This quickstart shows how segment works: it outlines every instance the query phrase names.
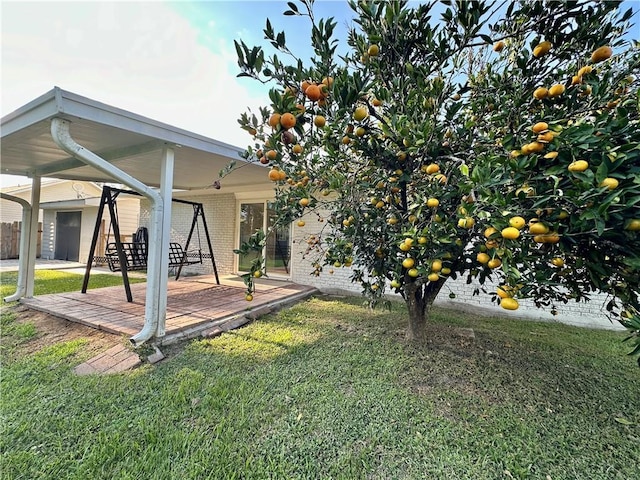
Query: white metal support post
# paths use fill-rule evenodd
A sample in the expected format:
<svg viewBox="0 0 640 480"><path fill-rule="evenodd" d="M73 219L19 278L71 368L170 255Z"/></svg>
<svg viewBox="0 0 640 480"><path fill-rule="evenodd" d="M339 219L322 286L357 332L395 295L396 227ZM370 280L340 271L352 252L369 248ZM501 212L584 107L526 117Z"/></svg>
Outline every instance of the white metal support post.
<svg viewBox="0 0 640 480"><path fill-rule="evenodd" d="M160 194L163 200L164 208L162 214L162 232L158 246L161 252L160 257L160 266L157 292L158 296L159 315L156 333L156 337L163 337L165 333L166 314L167 306L168 278L169 250L171 219L172 195L174 163L175 152L173 148L169 147L165 147L162 151Z"/></svg>
<svg viewBox="0 0 640 480"><path fill-rule="evenodd" d="M37 253L37 248L38 228L41 180L41 176L34 176L32 180L31 203L31 219L28 233L29 237L29 246L27 252L25 279L26 290L25 297L30 299L34 294L34 287L35 265Z"/></svg>

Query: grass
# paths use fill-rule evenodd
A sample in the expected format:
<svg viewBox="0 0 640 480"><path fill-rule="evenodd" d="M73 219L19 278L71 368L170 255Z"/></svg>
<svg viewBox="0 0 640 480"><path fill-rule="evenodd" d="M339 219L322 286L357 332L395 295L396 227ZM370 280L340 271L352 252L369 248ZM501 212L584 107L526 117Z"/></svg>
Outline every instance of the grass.
<svg viewBox="0 0 640 480"><path fill-rule="evenodd" d="M34 294L37 295L75 291L81 290L84 275L66 272L62 270L40 270L35 270L34 287ZM112 286L122 285L122 279L119 275L103 274L91 274L90 281L88 287L91 289ZM0 278L0 297L5 297L14 293L16 289L18 274L17 270L12 272L3 272ZM140 278L129 277L130 284L144 282L145 280Z"/></svg>
<svg viewBox="0 0 640 480"><path fill-rule="evenodd" d="M77 377L70 370L87 357L87 345L82 339L51 345L40 351L5 361L1 380L3 427L0 443L3 476L15 479L63 478L122 479L232 479L236 478L437 479L635 479L640 458L640 372L620 341L624 334L575 328L557 324L474 317L446 310L435 310L430 329L431 341L426 347L407 344L401 335L406 319L402 306L394 305L391 311L369 311L356 299L316 298L214 339L191 342L176 350L163 362L120 375ZM466 343L449 325L474 328L476 341Z"/></svg>

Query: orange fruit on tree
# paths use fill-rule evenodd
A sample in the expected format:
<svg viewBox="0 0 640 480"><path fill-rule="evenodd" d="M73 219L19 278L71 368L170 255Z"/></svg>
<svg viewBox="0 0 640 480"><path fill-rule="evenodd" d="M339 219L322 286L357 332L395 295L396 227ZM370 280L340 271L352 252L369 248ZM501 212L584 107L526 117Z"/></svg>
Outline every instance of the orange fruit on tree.
<svg viewBox="0 0 640 480"><path fill-rule="evenodd" d="M302 153L303 149L303 147L299 144L297 144L292 147L292 149L293 153L298 154Z"/></svg>
<svg viewBox="0 0 640 480"><path fill-rule="evenodd" d="M310 202L309 198L308 198L304 197L306 198L301 198L298 203L299 203L300 206L304 207L308 206Z"/></svg>
<svg viewBox="0 0 640 480"><path fill-rule="evenodd" d="M415 265L415 261L413 258L409 257L403 260L402 265L405 268L410 269Z"/></svg>
<svg viewBox="0 0 640 480"><path fill-rule="evenodd" d="M529 233L533 235L538 235L545 234L549 232L549 227L543 223L541 222L536 222L529 225Z"/></svg>
<svg viewBox="0 0 640 480"><path fill-rule="evenodd" d="M524 152L525 148L528 153L536 153L541 152L544 148L544 144L536 141L528 144L524 146L523 150Z"/></svg>
<svg viewBox="0 0 640 480"><path fill-rule="evenodd" d="M519 304L517 300L510 297L505 298L501 299L500 304L501 307L507 310L515 310L519 308Z"/></svg>
<svg viewBox="0 0 640 480"><path fill-rule="evenodd" d="M300 220L297 222L297 226L300 227L304 227L306 223L304 222L306 221Z"/></svg>
<svg viewBox="0 0 640 480"><path fill-rule="evenodd" d="M526 222L526 221L523 217L519 216L515 216L509 219L509 225L519 230L523 228L525 226Z"/></svg>
<svg viewBox="0 0 640 480"><path fill-rule="evenodd" d="M555 84L549 89L548 94L549 97L555 97L560 95L564 93L565 91L565 86L562 84Z"/></svg>
<svg viewBox="0 0 640 480"><path fill-rule="evenodd" d="M426 205L430 208L437 208L439 205L439 200L435 198L429 198L426 203Z"/></svg>
<svg viewBox="0 0 640 480"><path fill-rule="evenodd" d="M357 121L362 121L368 117L369 113L368 114L368 109L364 106L358 106L355 110L353 114L353 118Z"/></svg>
<svg viewBox="0 0 640 480"><path fill-rule="evenodd" d="M540 43L535 47L534 46L533 53L534 57L538 58L543 56L547 54L550 50L552 46L551 42L548 41L544 41Z"/></svg>
<svg viewBox="0 0 640 480"><path fill-rule="evenodd" d="M442 266L442 261L438 259L437 259L433 261L431 265L431 270L434 272L438 272L442 270L443 264Z"/></svg>
<svg viewBox="0 0 640 480"><path fill-rule="evenodd" d="M317 101L322 98L322 94L321 90L319 86L314 84L311 84L304 92L308 99L312 101Z"/></svg>
<svg viewBox="0 0 640 480"><path fill-rule="evenodd" d="M321 115L317 115L314 119L314 125L319 128L320 128L324 127L326 123L326 119L325 117Z"/></svg>
<svg viewBox="0 0 640 480"><path fill-rule="evenodd" d="M559 257L556 257L551 260L551 262L552 264L557 267L561 267L564 265L564 261L563 259Z"/></svg>
<svg viewBox="0 0 640 480"><path fill-rule="evenodd" d="M470 229L475 225L475 221L473 217L463 217L465 218L460 218L458 221L458 226L459 228Z"/></svg>
<svg viewBox="0 0 640 480"><path fill-rule="evenodd" d="M271 169L269 172L268 176L270 180L275 182L280 180L280 171L276 169Z"/></svg>
<svg viewBox="0 0 640 480"><path fill-rule="evenodd" d="M355 134L356 136L361 137L365 135L366 131L364 127L358 127L357 129L356 127Z"/></svg>
<svg viewBox="0 0 640 480"><path fill-rule="evenodd" d="M425 170L427 174L432 174L436 173L440 171L440 169L439 165L435 163L430 163L432 164L427 165Z"/></svg>
<svg viewBox="0 0 640 480"><path fill-rule="evenodd" d="M548 143L552 141L555 137L555 136L554 132L548 131L545 132L538 135L537 140L539 142Z"/></svg>
<svg viewBox="0 0 640 480"><path fill-rule="evenodd" d="M251 294L246 294L245 299L245 300L250 302L251 301L253 300L253 295Z"/></svg>
<svg viewBox="0 0 640 480"><path fill-rule="evenodd" d="M375 44L371 44L373 45L370 45L367 51L367 53L369 56L370 57L374 57L379 55L379 46Z"/></svg>
<svg viewBox="0 0 640 480"><path fill-rule="evenodd" d="M311 84L312 83L307 80L304 80L301 84L301 89L303 93L306 91L306 90Z"/></svg>
<svg viewBox="0 0 640 480"><path fill-rule="evenodd" d="M538 87L533 93L534 98L539 99L543 99L549 96L549 91L547 88L543 87Z"/></svg>
<svg viewBox="0 0 640 480"><path fill-rule="evenodd" d="M280 124L281 124L283 128L288 129L294 127L296 124L296 117L292 114L288 112L281 115L280 120Z"/></svg>
<svg viewBox="0 0 640 480"><path fill-rule="evenodd" d="M516 228L511 226L504 228L501 232L501 236L506 239L517 239L520 235L520 230Z"/></svg>
<svg viewBox="0 0 640 480"><path fill-rule="evenodd" d="M275 160L277 157L277 151L273 150L270 150L266 152L266 157L270 160Z"/></svg>
<svg viewBox="0 0 640 480"><path fill-rule="evenodd" d="M585 75L592 73L593 69L593 67L589 65L588 65L579 69L577 76L581 79Z"/></svg>
<svg viewBox="0 0 640 480"><path fill-rule="evenodd" d="M484 233L484 237L488 239L489 238L493 235L499 231L493 227L489 227L485 229Z"/></svg>
<svg viewBox="0 0 640 480"><path fill-rule="evenodd" d="M379 99L378 98L374 98L372 101L372 105L376 107L377 107L381 106L383 102Z"/></svg>
<svg viewBox="0 0 640 480"><path fill-rule="evenodd" d="M549 152L546 154L545 154L543 158L548 159L554 159L558 156L558 152L556 151L552 151L554 152Z"/></svg>
<svg viewBox="0 0 640 480"><path fill-rule="evenodd" d="M329 76L328 77L324 77L321 83L325 85L330 88L332 87L334 81L333 77Z"/></svg>
<svg viewBox="0 0 640 480"><path fill-rule="evenodd" d="M348 145L351 141L350 137L346 136L345 135L342 139L342 144L347 145Z"/></svg>
<svg viewBox="0 0 640 480"><path fill-rule="evenodd" d="M476 259L479 263L484 264L488 263L489 262L491 258L487 253L481 252L477 254Z"/></svg>
<svg viewBox="0 0 640 480"><path fill-rule="evenodd" d="M268 122L271 127L275 128L280 124L281 116L279 113L273 113L269 119L269 121Z"/></svg>
<svg viewBox="0 0 640 480"><path fill-rule="evenodd" d="M633 231L635 232L640 231L640 219L631 219L626 223L625 228L625 230L629 231Z"/></svg>
<svg viewBox="0 0 640 480"><path fill-rule="evenodd" d="M581 83L582 79L579 75L574 75L576 76L572 76L571 85L576 85Z"/></svg>
<svg viewBox="0 0 640 480"><path fill-rule="evenodd" d="M505 46L505 42L501 40L501 41L496 42L493 46L493 51L497 52L501 52L503 50Z"/></svg>
<svg viewBox="0 0 640 480"><path fill-rule="evenodd" d="M407 273L410 277L415 278L417 278L419 275L419 273L417 269L415 268L410 268Z"/></svg>
<svg viewBox="0 0 640 480"><path fill-rule="evenodd" d="M598 48L592 53L591 58L592 63L598 63L606 60L611 57L612 53L612 49L607 46L603 46Z"/></svg>
<svg viewBox="0 0 640 480"><path fill-rule="evenodd" d="M438 281L440 277L439 277L438 273L432 273L427 276L428 280L432 282L436 282Z"/></svg>
<svg viewBox="0 0 640 480"><path fill-rule="evenodd" d="M617 179L610 177L606 177L608 178L603 179L599 186L602 187L606 187L610 190L616 189L619 185L619 181Z"/></svg>
<svg viewBox="0 0 640 480"><path fill-rule="evenodd" d="M506 285L502 285L497 288L496 292L498 296L502 299L511 297L511 293L512 289L510 286Z"/></svg>
<svg viewBox="0 0 640 480"><path fill-rule="evenodd" d="M487 265L490 269L494 269L500 267L502 264L501 260L497 258L492 258L494 259L489 260L487 264Z"/></svg>
<svg viewBox="0 0 640 480"><path fill-rule="evenodd" d="M573 162L568 166L568 170L572 172L583 172L588 169L589 165L587 161L583 160L578 160Z"/></svg>
<svg viewBox="0 0 640 480"><path fill-rule="evenodd" d="M542 132L548 130L549 126L546 122L537 122L532 128L533 133L537 134Z"/></svg>

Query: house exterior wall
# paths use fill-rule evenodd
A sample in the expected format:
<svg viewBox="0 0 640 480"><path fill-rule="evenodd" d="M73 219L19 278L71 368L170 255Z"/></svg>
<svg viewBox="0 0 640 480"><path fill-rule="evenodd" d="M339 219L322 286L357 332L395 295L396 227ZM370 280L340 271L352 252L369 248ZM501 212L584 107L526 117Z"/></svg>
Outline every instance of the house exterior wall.
<svg viewBox="0 0 640 480"><path fill-rule="evenodd" d="M186 200L203 204L203 209L209 232L217 270L220 275L231 274L235 271L234 261L235 235L236 200L234 193L224 194L192 196L185 197ZM172 202L172 213L171 234L170 241L180 243L184 248L193 219L193 206ZM194 230L189 250L197 250L199 246L204 254L208 254L208 247L204 230L201 221L198 221L200 241L198 243L198 230ZM183 267L184 274L213 274L213 268L210 260L204 259L202 264L196 264ZM140 226L149 227L150 211L150 202L146 199L142 199L140 206ZM180 198L177 194L175 198Z"/></svg>
<svg viewBox="0 0 640 480"><path fill-rule="evenodd" d="M486 284L485 288L489 293L472 294L477 284L466 285L466 276L455 280L450 279L445 285L436 300L436 305L464 310L480 315L495 315L558 322L579 326L612 329L624 329L616 322L611 322L606 316L603 305L606 299L605 295L594 295L589 303L570 302L556 305L557 315L551 315L551 308L537 309L531 300L519 300L521 307L515 312L506 311L490 300L497 284ZM292 249L290 265L290 279L297 283L313 286L326 293L351 294L357 295L361 293L361 287L351 282L352 268L324 266L319 276L311 275L313 254L305 256L308 236L317 234L325 224L318 219L316 214L304 216L305 225L301 228L294 224L292 228ZM243 195L238 198L233 194L213 194L193 197L189 196L188 200L203 203L206 219L209 226L217 267L220 274L231 274L236 273L234 248L237 248L238 234L237 204L241 201L250 201L250 197ZM184 244L191 224L193 212L191 207L174 203L172 209L171 240ZM211 263L202 264L185 267L185 272L203 274L212 274ZM141 203L141 224L148 226L149 210L149 202L144 199ZM204 252L206 248L206 242L201 229L201 239ZM455 298L448 298L451 292L455 293ZM401 299L399 295L392 294L393 298Z"/></svg>

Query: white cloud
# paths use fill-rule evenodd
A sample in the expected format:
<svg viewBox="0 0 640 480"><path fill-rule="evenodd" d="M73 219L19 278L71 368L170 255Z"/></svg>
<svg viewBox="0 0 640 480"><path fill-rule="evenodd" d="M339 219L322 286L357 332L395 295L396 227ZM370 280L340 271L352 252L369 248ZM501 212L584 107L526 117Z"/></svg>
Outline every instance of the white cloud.
<svg viewBox="0 0 640 480"><path fill-rule="evenodd" d="M2 5L2 115L8 113L56 86L90 98L241 147L248 145L250 137L238 127L236 120L250 105L253 110L265 103L266 95L258 98L249 93L247 80L244 86L236 80L235 56L230 39L216 41L217 52L213 52L198 42L198 32L182 17L165 4L152 2L120 2L98 3L91 2L19 3L8 2Z"/></svg>

